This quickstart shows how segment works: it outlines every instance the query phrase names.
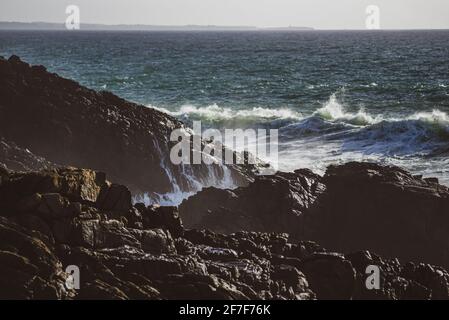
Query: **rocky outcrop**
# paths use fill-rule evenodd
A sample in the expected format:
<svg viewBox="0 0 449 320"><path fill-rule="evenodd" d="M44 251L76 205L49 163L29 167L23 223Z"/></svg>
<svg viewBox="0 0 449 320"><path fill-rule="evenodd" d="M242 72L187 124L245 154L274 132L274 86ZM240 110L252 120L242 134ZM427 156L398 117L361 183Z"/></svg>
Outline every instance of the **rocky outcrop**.
<svg viewBox="0 0 449 320"><path fill-rule="evenodd" d="M235 190L221 190L214 188L208 188L184 201L180 207L180 214L186 226L192 228L203 227L220 232L230 233L242 230L256 230L262 232L287 232L296 240L313 240L332 250L345 252L366 249L372 250L386 256L397 257L405 261L421 261L449 267L449 244L446 236L449 231L449 188L438 184L437 179L424 179L418 176L413 176L400 168L367 163L349 163L344 165L329 167L323 178L307 170L298 170L293 173L279 173L273 176L258 177L246 188L239 188Z"/></svg>
<svg viewBox="0 0 449 320"><path fill-rule="evenodd" d="M280 172L272 176L259 176L247 187L243 187L233 190L224 190L211 187L203 190L182 203L180 210L183 220L189 228L205 227L215 231L230 233L242 230L249 230L267 232L291 232L294 236L300 233L300 225L304 224L302 220L308 218L306 214L315 206L317 198L325 191L325 185L321 182L322 178L309 170L298 170L293 173L286 173Z"/></svg>
<svg viewBox="0 0 449 320"><path fill-rule="evenodd" d="M449 299L449 275L444 269L425 264L401 264L395 259L385 259L366 251L346 255L330 252L311 241L291 241L286 233L249 232L242 231L227 235L205 230L185 229L175 207L146 206L142 204L132 205L130 192L123 186L111 184L102 173L85 169L62 168L28 173L2 171L0 188L0 298L5 299L366 299L370 298L389 299ZM366 276L365 272L368 265L377 265L381 270L381 290L369 291L365 285ZM68 266L79 267L80 289L67 286Z"/></svg>
<svg viewBox="0 0 449 320"><path fill-rule="evenodd" d="M228 173L236 184L244 185L254 168L247 166L193 165L173 165L168 158L171 145L169 138L173 128L184 128L181 122L170 116L154 109L126 101L109 92L97 92L84 87L73 81L48 72L44 66L31 66L21 60L16 56L12 56L7 60L0 57L0 136L2 140L0 146L0 159L10 170L22 170L48 168L50 163L90 168L106 172L110 175L112 181L129 186L135 195L147 192L162 194L172 192L176 186L182 191L190 191L195 182L207 185L221 180ZM26 162L15 159L14 153L20 152L15 146L5 147L3 138L16 144L23 149L37 156L25 155Z"/></svg>

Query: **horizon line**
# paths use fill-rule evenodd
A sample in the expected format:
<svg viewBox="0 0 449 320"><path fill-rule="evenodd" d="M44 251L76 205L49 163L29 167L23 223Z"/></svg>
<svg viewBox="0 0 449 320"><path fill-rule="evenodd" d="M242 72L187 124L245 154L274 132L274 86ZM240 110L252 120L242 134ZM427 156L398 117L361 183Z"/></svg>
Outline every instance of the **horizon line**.
<svg viewBox="0 0 449 320"><path fill-rule="evenodd" d="M376 29L354 28L318 28L306 26L297 26L293 25L285 26L262 26L240 25L210 25L192 24L176 25L154 24L156 25L139 23L135 24L128 24L126 23L114 24L96 23L86 22L81 24L81 28L75 31L109 31L100 28L102 27L109 28L118 28L123 27L126 29L116 29L110 31L152 31L150 30L137 29L140 27L146 28L175 29L175 28L188 30L190 28L196 28L205 30L209 29L228 29L248 31L251 30L255 31L274 30L308 31L427 31L449 30L449 27L443 28L384 28ZM22 25L25 27L28 25L50 25L55 28L42 28L38 30L42 31L46 30L50 31L65 30L64 26L66 22L57 22L35 21L30 22L16 21L0 21L0 30L36 30L32 28L3 28L8 24L14 25L15 24ZM89 29L83 29L82 25L99 28L95 30ZM130 30L125 28L136 28Z"/></svg>

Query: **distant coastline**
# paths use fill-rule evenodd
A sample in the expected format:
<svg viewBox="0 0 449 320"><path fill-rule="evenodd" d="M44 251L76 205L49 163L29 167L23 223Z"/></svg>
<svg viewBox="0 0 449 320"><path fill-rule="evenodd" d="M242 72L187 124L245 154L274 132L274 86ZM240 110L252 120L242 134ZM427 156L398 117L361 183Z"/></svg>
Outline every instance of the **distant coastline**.
<svg viewBox="0 0 449 320"><path fill-rule="evenodd" d="M85 23L81 25L80 30L93 31L311 31L315 30L314 28L297 26L281 27L267 27L245 26L226 26L204 25L183 25L179 26L163 25L147 25L139 24L131 25L121 24L115 25L99 24ZM66 30L64 23L32 22L10 22L0 21L0 30Z"/></svg>

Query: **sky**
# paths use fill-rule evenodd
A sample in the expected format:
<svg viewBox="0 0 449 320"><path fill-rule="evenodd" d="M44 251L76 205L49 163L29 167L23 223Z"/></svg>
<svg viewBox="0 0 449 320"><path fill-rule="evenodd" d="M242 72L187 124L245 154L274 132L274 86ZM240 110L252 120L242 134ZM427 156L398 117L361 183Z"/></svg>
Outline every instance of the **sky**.
<svg viewBox="0 0 449 320"><path fill-rule="evenodd" d="M69 5L77 5L80 9L81 23L116 24L180 25L254 26L261 27L276 27L299 26L312 27L318 29L364 29L366 25L367 14L366 9L368 5L377 5L380 10L380 28L385 29L449 29L449 0L0 0L0 21L32 22L37 21L63 23L66 19L65 7Z"/></svg>

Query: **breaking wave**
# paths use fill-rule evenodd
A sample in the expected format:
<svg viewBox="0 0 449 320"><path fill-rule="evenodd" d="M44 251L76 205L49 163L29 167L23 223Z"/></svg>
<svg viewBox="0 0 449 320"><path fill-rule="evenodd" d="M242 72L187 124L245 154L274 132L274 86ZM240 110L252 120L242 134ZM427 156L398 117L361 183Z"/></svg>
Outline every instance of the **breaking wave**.
<svg viewBox="0 0 449 320"><path fill-rule="evenodd" d="M367 160L398 164L414 172L428 172L447 180L447 159L449 155L449 113L436 109L431 111L406 113L402 110L397 112L383 113L372 113L361 107L357 109L345 105L343 97L338 92L331 95L327 101L314 110L305 110L301 109L302 113L288 108L271 109L259 107L236 110L219 106L215 104L203 108L186 105L175 110L159 109L188 123L194 120L200 120L207 126L218 128L254 128L267 127L279 129L280 170L289 171L302 167L317 168L321 171L328 165L337 162L353 160L360 161Z"/></svg>
<svg viewBox="0 0 449 320"><path fill-rule="evenodd" d="M367 125L375 123L381 121L380 116L374 117L365 112L363 108L359 109L357 113L346 112L342 104L338 100L336 94L333 94L330 98L328 102L321 108L315 111L313 115L315 115L323 119L331 121L339 121L355 125Z"/></svg>
<svg viewBox="0 0 449 320"><path fill-rule="evenodd" d="M233 109L226 107L222 107L215 104L204 107L198 107L191 105L185 105L174 111L158 107L152 107L157 109L187 122L196 121L201 121L207 124L221 128L229 127L233 128L244 127L248 127L252 125L264 125L281 126L287 123L301 119L302 117L300 113L287 108L273 109L260 107L256 107L249 109Z"/></svg>

